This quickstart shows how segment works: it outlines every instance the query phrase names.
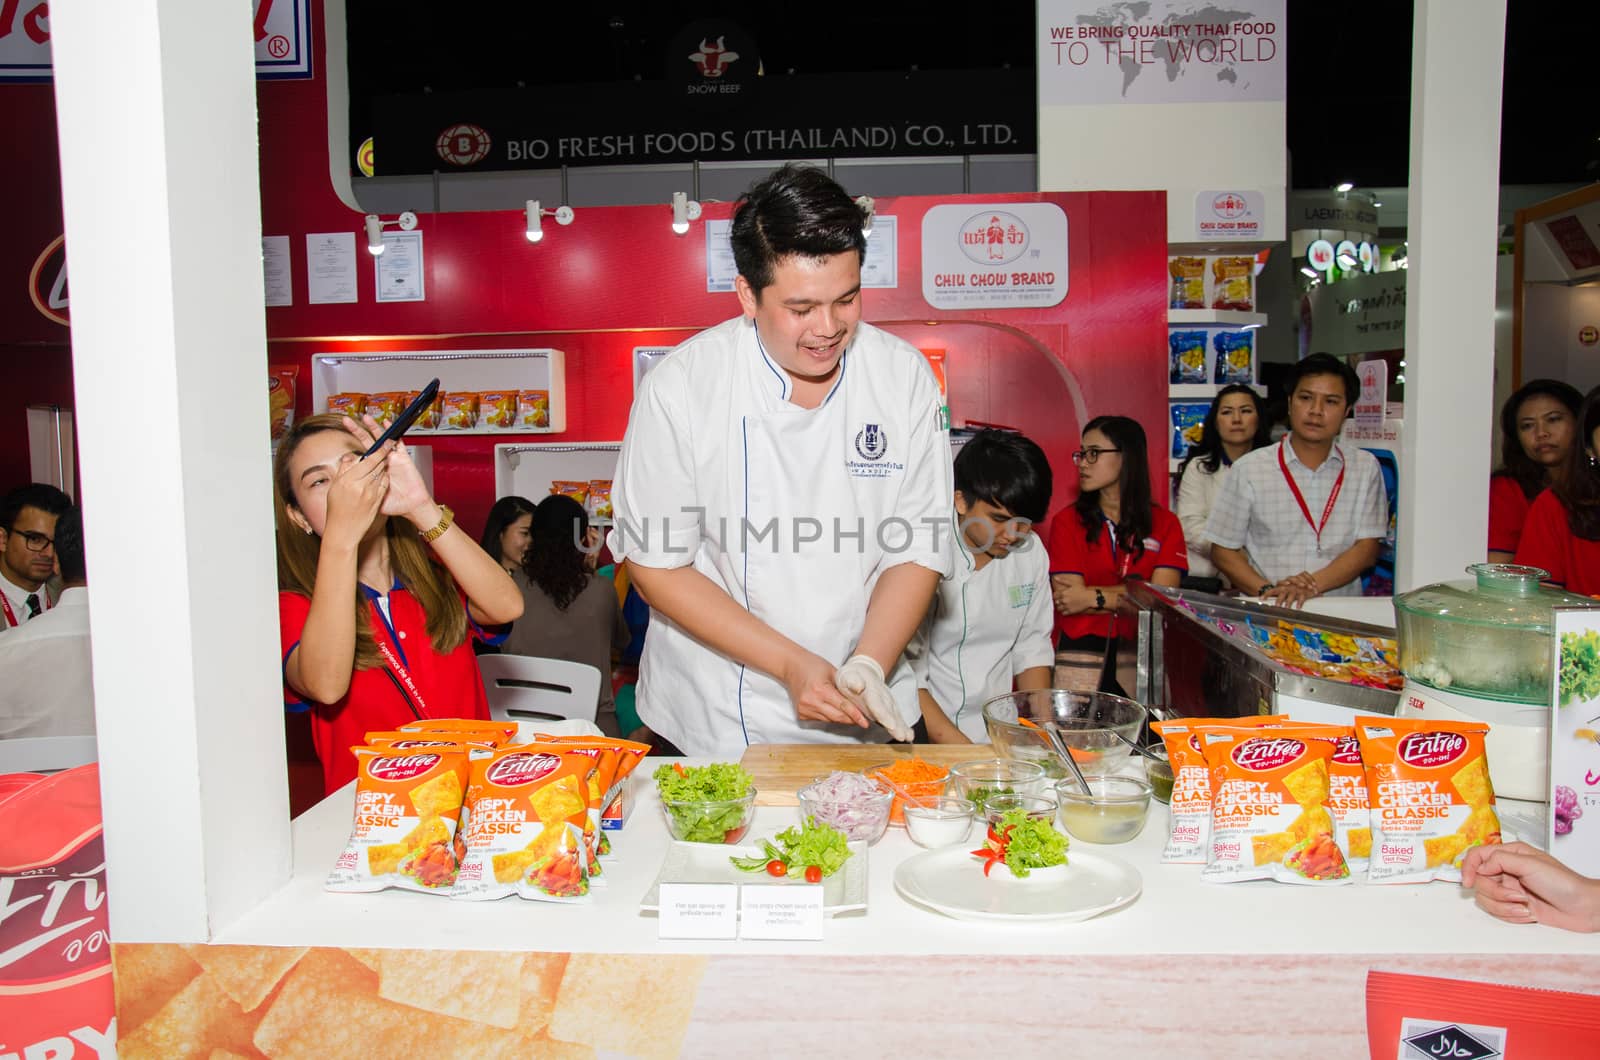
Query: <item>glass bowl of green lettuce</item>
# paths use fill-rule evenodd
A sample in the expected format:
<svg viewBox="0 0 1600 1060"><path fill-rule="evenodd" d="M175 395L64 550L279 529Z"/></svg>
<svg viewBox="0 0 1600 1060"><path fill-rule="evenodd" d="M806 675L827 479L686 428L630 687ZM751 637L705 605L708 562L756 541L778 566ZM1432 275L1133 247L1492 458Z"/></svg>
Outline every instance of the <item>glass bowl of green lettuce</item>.
<svg viewBox="0 0 1600 1060"><path fill-rule="evenodd" d="M727 762L695 767L674 763L660 766L653 773L670 833L675 840L704 843L737 844L744 838L754 817L756 792L752 776L741 766Z"/></svg>

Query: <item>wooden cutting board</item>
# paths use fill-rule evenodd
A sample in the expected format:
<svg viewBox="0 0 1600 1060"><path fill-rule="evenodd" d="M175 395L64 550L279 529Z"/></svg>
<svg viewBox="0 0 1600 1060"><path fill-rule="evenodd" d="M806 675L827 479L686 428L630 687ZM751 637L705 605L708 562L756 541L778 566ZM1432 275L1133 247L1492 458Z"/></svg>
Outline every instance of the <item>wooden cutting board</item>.
<svg viewBox="0 0 1600 1060"><path fill-rule="evenodd" d="M934 764L949 766L966 761L996 757L993 746L980 744L956 745L915 745L765 744L748 746L739 763L754 777L757 792L756 804L766 806L797 806L795 791L835 770L856 771L899 758L919 757Z"/></svg>

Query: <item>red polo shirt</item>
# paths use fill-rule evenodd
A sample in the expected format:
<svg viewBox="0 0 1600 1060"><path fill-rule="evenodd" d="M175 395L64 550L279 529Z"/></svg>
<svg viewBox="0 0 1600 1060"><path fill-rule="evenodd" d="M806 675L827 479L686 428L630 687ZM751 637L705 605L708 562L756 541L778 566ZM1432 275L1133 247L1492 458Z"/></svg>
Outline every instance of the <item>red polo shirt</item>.
<svg viewBox="0 0 1600 1060"><path fill-rule="evenodd" d="M1150 580L1156 569L1164 567L1183 573L1187 571L1187 549L1181 525L1174 514L1160 505L1152 505L1152 529L1144 544L1144 550L1136 559L1114 545L1114 529L1103 524L1097 540L1092 544L1088 543L1086 529L1075 507L1068 507L1060 511L1053 520L1048 547L1051 574L1079 574L1090 588L1117 586L1130 579ZM1084 636L1106 636L1110 628L1110 616L1102 614L1063 615L1058 611L1055 617L1055 628L1059 635L1074 638Z"/></svg>
<svg viewBox="0 0 1600 1060"><path fill-rule="evenodd" d="M1536 497L1529 509L1515 557L1515 563L1541 568L1548 572L1550 581L1574 593L1591 596L1600 595L1600 542L1578 538L1571 532L1565 507L1552 490L1547 489Z"/></svg>
<svg viewBox="0 0 1600 1060"><path fill-rule="evenodd" d="M1515 553L1518 549L1524 525L1530 509L1530 503L1518 482L1511 475L1497 474L1491 477L1489 512L1488 550Z"/></svg>
<svg viewBox="0 0 1600 1060"><path fill-rule="evenodd" d="M364 743L366 732L390 730L422 718L489 719L487 699L471 644L466 640L448 655L435 651L428 637L426 615L420 603L398 584L389 595L389 609L397 637L391 638L383 622L373 618L374 636L390 645L419 690L423 709L414 711L408 699L387 675L387 667L354 670L348 693L335 704L309 703L284 681L285 705L310 710L313 741L324 771L325 793L332 793L356 778L356 760L348 748ZM280 622L283 665L299 643L312 601L307 596L284 590L280 594ZM492 643L504 638L486 634L468 619L471 635Z"/></svg>

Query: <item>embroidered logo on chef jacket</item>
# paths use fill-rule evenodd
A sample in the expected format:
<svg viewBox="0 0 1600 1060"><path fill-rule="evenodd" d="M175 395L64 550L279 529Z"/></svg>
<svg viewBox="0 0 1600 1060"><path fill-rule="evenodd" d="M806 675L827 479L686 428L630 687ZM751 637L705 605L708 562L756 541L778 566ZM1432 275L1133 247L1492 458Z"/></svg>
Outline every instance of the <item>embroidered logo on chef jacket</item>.
<svg viewBox="0 0 1600 1060"><path fill-rule="evenodd" d="M878 461L886 454L888 446L887 438L879 424L865 424L855 438L855 447L859 455L865 460Z"/></svg>
<svg viewBox="0 0 1600 1060"><path fill-rule="evenodd" d="M1028 607L1034 598L1036 587L1032 582L1024 584L1008 586L1008 591L1010 607L1014 609Z"/></svg>

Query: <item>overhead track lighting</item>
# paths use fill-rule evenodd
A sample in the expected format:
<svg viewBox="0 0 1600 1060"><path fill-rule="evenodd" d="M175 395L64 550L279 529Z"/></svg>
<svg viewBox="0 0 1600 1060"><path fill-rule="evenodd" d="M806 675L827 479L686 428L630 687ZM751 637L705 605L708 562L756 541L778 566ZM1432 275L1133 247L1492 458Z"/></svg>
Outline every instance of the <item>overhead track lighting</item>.
<svg viewBox="0 0 1600 1060"><path fill-rule="evenodd" d="M700 218L702 211L701 205L698 201L690 200L685 192L673 192L672 201L672 230L680 236L688 232L690 222Z"/></svg>
<svg viewBox="0 0 1600 1060"><path fill-rule="evenodd" d="M526 220L525 237L531 243L537 243L543 239L542 217L552 217L561 226L568 226L574 221L575 211L569 206L564 205L554 210L541 209L540 200L527 200L525 204L525 216Z"/></svg>
<svg viewBox="0 0 1600 1060"><path fill-rule="evenodd" d="M367 214L364 219L364 229L369 253L374 256L380 256L384 251L383 232L384 228L393 226L408 231L415 229L418 222L416 214L410 211L404 211L396 219L385 221L377 214Z"/></svg>
<svg viewBox="0 0 1600 1060"><path fill-rule="evenodd" d="M875 212L875 201L871 196L863 195L856 198L854 202L860 209L862 213L862 233L864 238L870 238L872 231Z"/></svg>

